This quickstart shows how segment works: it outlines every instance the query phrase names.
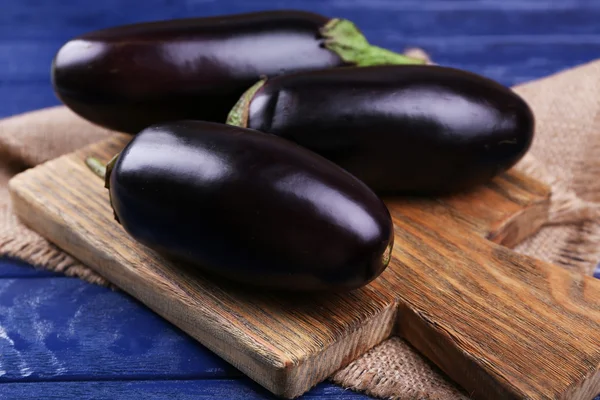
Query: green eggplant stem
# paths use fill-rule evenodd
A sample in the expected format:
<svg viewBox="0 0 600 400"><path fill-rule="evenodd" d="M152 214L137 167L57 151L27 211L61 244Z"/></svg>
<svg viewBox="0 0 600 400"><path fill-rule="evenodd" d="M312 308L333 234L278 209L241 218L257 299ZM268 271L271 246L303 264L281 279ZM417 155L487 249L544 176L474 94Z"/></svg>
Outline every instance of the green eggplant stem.
<svg viewBox="0 0 600 400"><path fill-rule="evenodd" d="M105 179L106 173L106 167L101 161L94 157L89 157L85 159L85 161L86 165L99 177L103 179Z"/></svg>
<svg viewBox="0 0 600 400"><path fill-rule="evenodd" d="M118 153L113 156L113 158L107 163L106 167L105 184L105 188L110 189L110 176L120 154L121 153Z"/></svg>
<svg viewBox="0 0 600 400"><path fill-rule="evenodd" d="M105 188L110 189L110 176L118 157L120 153L117 153L105 166L101 161L94 157L87 157L85 160L86 165L100 178L104 179L105 183ZM114 210L112 202L112 197L109 190L109 198L110 204L113 209L113 214L116 221L120 223L119 217Z"/></svg>
<svg viewBox="0 0 600 400"><path fill-rule="evenodd" d="M248 114L250 103L254 97L257 91L267 82L267 78L263 78L257 82L252 86L248 89L244 93L239 99L229 113L226 120L226 124L234 126L246 128L248 124Z"/></svg>
<svg viewBox="0 0 600 400"><path fill-rule="evenodd" d="M344 62L359 67L383 65L390 65L427 64L427 60L411 57L369 44L365 37L351 21L343 19L333 19L321 28L320 32L324 39L324 46L331 51L335 52ZM268 78L264 77L246 91L238 100L229 113L225 124L244 128L248 127L248 114L250 103L258 91L266 84Z"/></svg>
<svg viewBox="0 0 600 400"><path fill-rule="evenodd" d="M105 166L101 161L94 157L87 157L85 160L86 165L100 178L104 179L105 183L105 188L110 189L110 176L116 162L120 153L117 153Z"/></svg>
<svg viewBox="0 0 600 400"><path fill-rule="evenodd" d="M349 20L335 18L329 21L326 25L321 28L321 34L325 39L324 45L328 49L334 52L339 56L347 63L360 67L380 65L424 64L426 64L426 60L411 57L401 54L379 47L371 45L357 27Z"/></svg>

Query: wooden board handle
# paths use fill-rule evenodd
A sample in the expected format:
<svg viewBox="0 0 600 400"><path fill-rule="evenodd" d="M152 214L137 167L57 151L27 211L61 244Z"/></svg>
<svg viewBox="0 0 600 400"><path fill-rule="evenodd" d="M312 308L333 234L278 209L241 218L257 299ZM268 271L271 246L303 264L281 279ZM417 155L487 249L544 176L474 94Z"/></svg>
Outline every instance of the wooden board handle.
<svg viewBox="0 0 600 400"><path fill-rule="evenodd" d="M394 215L399 246L395 249L394 260L398 274L389 284L399 297L399 310L395 332L409 342L459 384L475 399L591 399L600 392L600 379L598 373L600 362L600 282L596 279L567 271L559 267L526 257L472 234L443 216L434 219L421 208Z"/></svg>

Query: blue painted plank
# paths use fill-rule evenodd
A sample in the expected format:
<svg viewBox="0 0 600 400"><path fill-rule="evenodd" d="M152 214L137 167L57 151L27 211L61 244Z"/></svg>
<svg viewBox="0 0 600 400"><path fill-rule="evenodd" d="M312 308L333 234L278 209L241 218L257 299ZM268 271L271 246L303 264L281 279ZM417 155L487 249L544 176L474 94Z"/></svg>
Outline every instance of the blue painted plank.
<svg viewBox="0 0 600 400"><path fill-rule="evenodd" d="M191 0L183 2L171 2L164 0L152 0L144 3L143 8L139 1L106 0L102 2L88 3L84 10L79 1L46 2L34 1L5 0L9 5L0 16L0 39L29 38L45 40L50 37L64 39L84 31L121 24L171 18L206 16L273 9L295 8L318 12L328 16L349 18L362 27L375 29L381 26L393 26L396 31L408 34L436 36L472 34L476 35L505 33L522 34L586 34L592 32L598 33L597 17L600 12L599 2L547 1L505 1L499 0L483 2L461 1L343 0L290 0L286 1L256 0L246 2ZM11 29L15 26L29 26L26 31ZM458 10L460 18L455 17Z"/></svg>
<svg viewBox="0 0 600 400"><path fill-rule="evenodd" d="M600 264L598 264L595 269L593 275L595 278L600 279Z"/></svg>
<svg viewBox="0 0 600 400"><path fill-rule="evenodd" d="M48 80L50 61L62 42L82 32L121 24L160 19L254 11L277 8L299 8L352 19L374 43L398 51L409 45L423 46L440 63L478 72L509 85L540 77L598 57L600 38L600 2L571 0L366 0L185 0L176 2L167 0L109 0L98 2L75 0L50 1L38 0L0 0L0 109L0 117L57 104ZM5 371L0 380L17 382L0 387L0 398L67 398L82 392L81 398L193 397L226 398L262 398L258 391L248 390L245 381L175 381L74 383L56 381L94 379L218 378L232 376L238 372L207 350L127 296L66 278L32 279L39 273L12 262L0 262L0 277L22 276L30 279L0 280L0 312L0 370ZM333 396L318 389L313 397ZM26 381L46 381L42 383L21 383Z"/></svg>
<svg viewBox="0 0 600 400"><path fill-rule="evenodd" d="M436 13L447 11L506 11L513 13L521 11L531 11L539 10L551 12L558 11L578 10L583 11L596 10L600 8L598 3L594 0L563 0L559 1L553 0L330 0L330 2L341 7L355 9L361 9L366 8L371 9L402 10L400 11L413 10L418 10Z"/></svg>
<svg viewBox="0 0 600 400"><path fill-rule="evenodd" d="M75 278L32 278L28 279L0 279L0 382L11 382L44 380L125 379L153 379L161 377L176 379L233 377L242 375L237 370L175 327L124 293L89 284Z"/></svg>
<svg viewBox="0 0 600 400"><path fill-rule="evenodd" d="M430 53L438 64L459 68L486 76L503 84L510 86L547 76L568 68L592 61L600 57L600 38L597 44L541 44L533 45L527 45L515 43L491 43L478 47L474 45L470 47L461 45L459 41L453 42L441 42L437 43L417 40L416 43Z"/></svg>
<svg viewBox="0 0 600 400"><path fill-rule="evenodd" d="M0 279L9 278L39 277L59 277L63 275L55 273L42 269L37 269L28 263L21 260L4 257L0 257Z"/></svg>
<svg viewBox="0 0 600 400"><path fill-rule="evenodd" d="M375 44L401 52L406 46L420 46L430 53L436 62L483 74L506 85L511 85L537 78L595 59L600 53L600 24L591 25L579 20L565 18L560 14L555 15L557 20L541 24L537 20L537 16L517 21L502 21L473 18L479 27L503 26L502 34L492 34L465 25L462 18L448 18L432 13L434 20L429 21L427 16L405 19L378 10L357 14L355 19ZM0 98L8 98L12 101L0 102L0 117L15 114L33 109L59 104L51 89L49 78L52 58L66 37L62 39L42 40L0 40L0 59L7 60L0 64ZM590 33L573 35L557 33L565 26L580 27L594 27ZM523 29L513 29L523 27L551 26L552 34L515 33ZM75 34L105 26L97 21L80 27ZM10 28L11 32L20 32L13 21ZM592 19L600 18L600 12L596 12ZM111 19L112 25L119 22Z"/></svg>
<svg viewBox="0 0 600 400"><path fill-rule="evenodd" d="M565 10L561 8L549 10L500 12L487 9L461 10L461 18L457 18L452 7L434 12L426 11L410 11L405 2L386 1L372 2L325 1L314 3L311 10L331 15L340 15L354 20L374 43L399 50L409 45L427 45L432 51L450 47L464 48L480 55L479 62L484 64L489 50L486 46L511 45L525 46L529 53L538 51L531 48L540 44L553 45L589 45L596 46L600 38L600 25L595 23L600 16L600 7L594 7L584 12L576 8ZM83 14L79 8L70 6L50 6L29 8L17 7L20 15L0 14L0 54L9 51L11 55L2 66L3 70L13 71L20 76L27 76L31 69L37 70L29 79L47 79L47 69L54 53L64 41L73 36L90 30L127 23L169 18L190 16L190 10L197 3L175 6L171 3L160 7L161 1L156 1L158 7L146 6L132 14L127 12L121 1L114 0L104 3L96 3ZM193 15L204 16L261 9L281 8L271 2L248 2L249 8L235 4L235 11L229 2L221 1L203 5ZM305 0L293 0L288 6L307 9ZM47 30L33 36L33 40L25 40L30 33L47 25ZM553 52L564 60L573 59L558 49ZM46 13L51 11L56 18L45 18ZM598 53L591 47L589 51L595 57ZM341 14L332 10L349 10ZM24 21L29 29L21 29ZM74 29L69 35L64 33L69 29ZM492 2L500 6L504 2ZM393 12L396 8L401 12Z"/></svg>
<svg viewBox="0 0 600 400"><path fill-rule="evenodd" d="M0 66L0 98L12 99L0 103L0 117L15 114L33 109L59 104L51 89L49 79L51 61L58 48L68 38L90 30L127 23L199 15L214 15L277 8L293 8L308 9L330 15L337 15L354 20L375 44L399 51L408 46L421 46L431 53L436 62L480 73L507 85L511 85L548 75L557 71L597 58L600 53L600 25L595 23L600 17L600 6L595 2L565 1L558 5L554 2L486 1L432 1L364 0L360 1L334 0L320 1L294 0L283 2L257 0L245 2L219 1L191 1L176 3L165 0L153 0L141 7L139 2L112 0L105 2L93 2L82 9L79 0L60 2L20 1L8 0L7 12L0 13L0 59L5 60ZM456 9L461 11L461 18L456 18Z"/></svg>
<svg viewBox="0 0 600 400"><path fill-rule="evenodd" d="M204 381L200 380L186 381L129 381L95 382L68 382L5 384L0 387L0 399L39 400L37 399L60 400L71 398L80 400L97 399L125 400L136 399L153 400L176 399L181 400L216 399L243 400L276 399L278 398L247 379L238 380L220 380ZM326 383L322 383L299 398L303 400L314 400L318 399L335 400L366 400L370 397Z"/></svg>
<svg viewBox="0 0 600 400"><path fill-rule="evenodd" d="M0 57L3 61L0 65L0 82L7 84L11 83L46 84L50 85L51 71L51 63L56 53L62 45L64 41L56 40L39 41L37 40L18 40L4 41L0 40Z"/></svg>
<svg viewBox="0 0 600 400"><path fill-rule="evenodd" d="M61 104L54 94L52 90L50 82L44 83L33 82L15 83L7 82L0 79L0 118L38 109Z"/></svg>

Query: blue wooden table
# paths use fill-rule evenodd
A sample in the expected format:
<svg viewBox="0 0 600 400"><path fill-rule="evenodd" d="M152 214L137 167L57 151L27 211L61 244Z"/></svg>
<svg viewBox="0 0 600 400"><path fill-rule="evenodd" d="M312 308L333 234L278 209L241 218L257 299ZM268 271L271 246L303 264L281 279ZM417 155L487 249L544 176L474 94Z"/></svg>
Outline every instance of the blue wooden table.
<svg viewBox="0 0 600 400"><path fill-rule="evenodd" d="M49 71L51 59L63 42L86 31L121 24L160 19L255 11L273 8L298 8L353 20L374 44L401 51L408 46L419 46L429 52L436 62L477 72L509 85L534 79L600 57L600 0L215 0L0 0L0 117L58 104L51 90ZM128 296L70 278L37 270L18 260L0 259L0 399L39 399L94 398L127 399L201 398L254 399L272 398L269 394L202 346ZM369 397L344 390L329 383L323 383L305 395L304 399L365 399Z"/></svg>

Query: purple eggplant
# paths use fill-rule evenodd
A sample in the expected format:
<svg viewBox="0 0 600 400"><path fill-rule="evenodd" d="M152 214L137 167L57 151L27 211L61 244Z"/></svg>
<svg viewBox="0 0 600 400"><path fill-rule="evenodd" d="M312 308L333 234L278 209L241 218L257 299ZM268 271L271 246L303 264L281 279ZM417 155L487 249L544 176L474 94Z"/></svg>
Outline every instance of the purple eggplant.
<svg viewBox="0 0 600 400"><path fill-rule="evenodd" d="M106 182L115 216L123 227L134 239L168 257L195 266L200 270L238 282L272 289L312 291L330 290L339 291L361 287L376 278L388 265L393 244L393 225L387 207L366 185L336 165L316 154L281 138L256 131L210 122L180 121L151 126L136 135L122 151L107 165Z"/></svg>
<svg viewBox="0 0 600 400"><path fill-rule="evenodd" d="M379 194L406 193L432 195L466 190L486 182L516 164L530 148L534 133L534 117L527 103L510 89L482 76L456 69L429 65L351 67L291 74L259 81L242 96L229 115L229 124L258 130L285 138L315 152L336 163L363 181Z"/></svg>
<svg viewBox="0 0 600 400"><path fill-rule="evenodd" d="M287 73L353 65L416 63L424 62L369 45L365 38L351 22L343 19L332 19L313 13L291 10L261 12L205 18L193 18L142 23L115 27L91 32L70 40L57 52L52 67L52 81L55 92L60 100L77 114L96 124L122 132L136 133L150 125L174 120L193 119L225 123L228 112L243 92L263 76L271 77Z"/></svg>

